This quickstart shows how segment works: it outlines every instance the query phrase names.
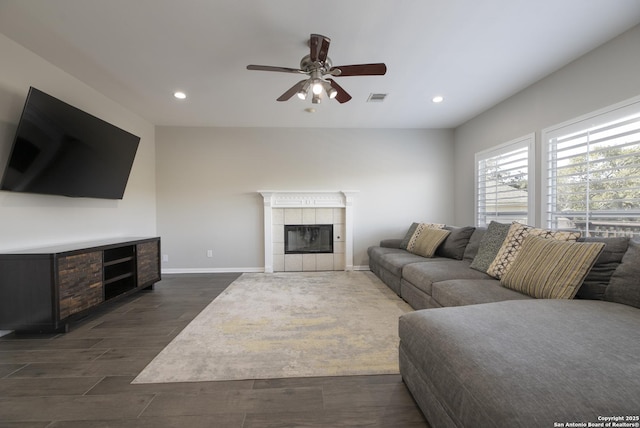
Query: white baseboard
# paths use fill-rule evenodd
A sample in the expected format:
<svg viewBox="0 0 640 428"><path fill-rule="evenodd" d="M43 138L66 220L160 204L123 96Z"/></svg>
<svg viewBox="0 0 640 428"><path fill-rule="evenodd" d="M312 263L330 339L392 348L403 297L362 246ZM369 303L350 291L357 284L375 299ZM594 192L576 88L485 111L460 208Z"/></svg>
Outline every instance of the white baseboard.
<svg viewBox="0 0 640 428"><path fill-rule="evenodd" d="M165 268L161 270L161 274L187 274L210 273L264 273L264 267L244 267L242 268ZM369 266L367 265L353 266L353 271L369 271Z"/></svg>
<svg viewBox="0 0 640 428"><path fill-rule="evenodd" d="M259 273L264 272L264 268L260 267L239 267L235 268L167 268L161 269L161 274L182 274L205 273Z"/></svg>

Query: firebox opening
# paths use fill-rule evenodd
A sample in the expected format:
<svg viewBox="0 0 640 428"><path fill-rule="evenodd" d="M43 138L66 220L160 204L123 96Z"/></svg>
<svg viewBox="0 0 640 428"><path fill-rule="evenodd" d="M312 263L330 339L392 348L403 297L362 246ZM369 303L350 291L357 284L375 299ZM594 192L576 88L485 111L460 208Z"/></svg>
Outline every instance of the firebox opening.
<svg viewBox="0 0 640 428"><path fill-rule="evenodd" d="M318 224L314 225L284 225L285 254L323 253L333 253L333 224Z"/></svg>

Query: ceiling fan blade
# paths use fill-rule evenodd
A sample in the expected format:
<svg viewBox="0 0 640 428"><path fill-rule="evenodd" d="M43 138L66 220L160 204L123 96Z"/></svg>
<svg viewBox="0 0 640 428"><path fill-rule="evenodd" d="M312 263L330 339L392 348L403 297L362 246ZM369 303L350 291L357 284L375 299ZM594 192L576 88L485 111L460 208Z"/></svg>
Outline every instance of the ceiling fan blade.
<svg viewBox="0 0 640 428"><path fill-rule="evenodd" d="M284 93L278 98L277 97L277 101L286 101L288 100L295 94L300 90L301 90L308 79L303 79L297 83Z"/></svg>
<svg viewBox="0 0 640 428"><path fill-rule="evenodd" d="M332 79L328 79L326 80L330 82L331 87L335 89L337 92L337 94L335 98L338 102L343 103L347 102L352 99L352 96L347 93L339 84Z"/></svg>
<svg viewBox="0 0 640 428"><path fill-rule="evenodd" d="M309 43L310 47L310 58L312 62L319 62L324 63L327 57L329 47L331 39L323 35L315 34L311 34Z"/></svg>
<svg viewBox="0 0 640 428"><path fill-rule="evenodd" d="M382 75L386 74L387 68L384 63L374 63L370 64L365 64L351 65L332 67L330 71L334 76L352 76L375 75ZM332 72L339 70L339 74Z"/></svg>
<svg viewBox="0 0 640 428"><path fill-rule="evenodd" d="M249 70L265 71L282 72L295 73L299 73L306 74L303 70L291 68L283 67L270 66L260 65L248 65L246 68Z"/></svg>

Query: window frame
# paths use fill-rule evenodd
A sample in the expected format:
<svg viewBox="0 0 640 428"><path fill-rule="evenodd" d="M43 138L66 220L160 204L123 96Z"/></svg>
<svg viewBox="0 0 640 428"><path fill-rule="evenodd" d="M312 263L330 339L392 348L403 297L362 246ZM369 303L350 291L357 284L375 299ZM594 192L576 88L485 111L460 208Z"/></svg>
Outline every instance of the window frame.
<svg viewBox="0 0 640 428"><path fill-rule="evenodd" d="M527 148L527 224L535 224L535 217L536 213L535 204L535 192L537 180L536 171L535 131L523 136L478 152L474 156L474 224L478 227L484 227L489 224L479 224L480 219L479 206L480 201L479 188L479 174L480 172L479 163L483 161L505 155L511 152Z"/></svg>
<svg viewBox="0 0 640 428"><path fill-rule="evenodd" d="M542 130L541 135L541 194L539 212L540 220L542 227L549 228L553 227L552 211L548 208L553 204L552 200L554 192L550 191L551 187L549 183L553 179L552 175L550 152L552 144L549 142L555 138L564 137L580 133L588 133L590 129L598 128L617 120L620 120L628 116L640 113L640 95L615 104L549 127ZM637 215L640 216L640 210Z"/></svg>

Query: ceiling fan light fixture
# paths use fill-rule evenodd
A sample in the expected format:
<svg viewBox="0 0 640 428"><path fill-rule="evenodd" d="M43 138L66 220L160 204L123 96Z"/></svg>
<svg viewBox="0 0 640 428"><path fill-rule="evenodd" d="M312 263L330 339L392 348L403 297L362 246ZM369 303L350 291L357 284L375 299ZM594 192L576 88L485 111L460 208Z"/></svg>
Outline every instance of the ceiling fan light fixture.
<svg viewBox="0 0 640 428"><path fill-rule="evenodd" d="M331 86L331 85L328 81L324 80L322 80L322 86L323 88L326 92L329 98L330 99L334 99L337 95L337 90Z"/></svg>
<svg viewBox="0 0 640 428"><path fill-rule="evenodd" d="M386 74L387 68L384 63L377 63L346 65L334 67L332 61L327 56L331 39L325 36L311 33L309 41L309 53L302 58L298 69L294 68L251 64L245 67L249 70L294 73L309 76L294 85L277 98L277 101L286 101L295 95L304 100L308 99L310 91L314 105L320 103L324 95L330 99L335 99L342 104L352 99L351 95L347 92L334 80L327 76L380 76Z"/></svg>
<svg viewBox="0 0 640 428"><path fill-rule="evenodd" d="M299 99L304 100L306 99L309 91L310 85L311 85L309 80L308 79L296 94L297 95Z"/></svg>
<svg viewBox="0 0 640 428"><path fill-rule="evenodd" d="M315 80L312 86L312 91L314 94L315 95L319 95L322 93L323 87L323 86L320 80Z"/></svg>

